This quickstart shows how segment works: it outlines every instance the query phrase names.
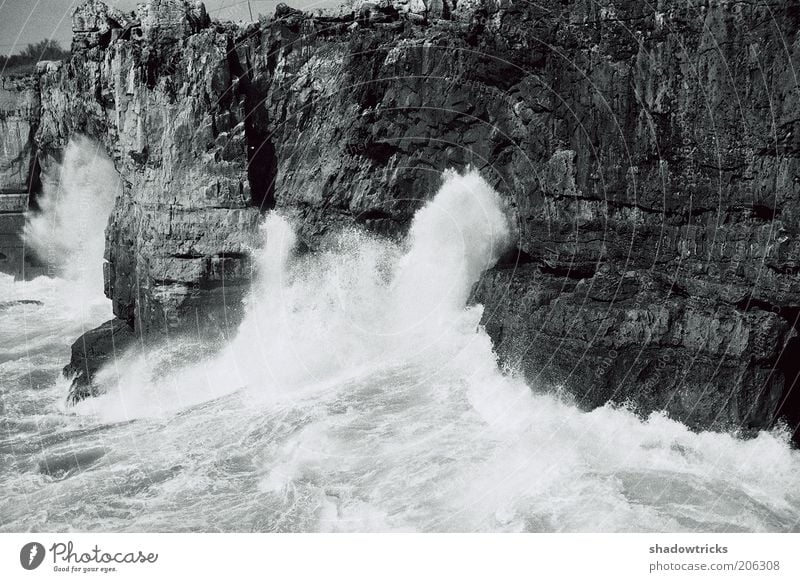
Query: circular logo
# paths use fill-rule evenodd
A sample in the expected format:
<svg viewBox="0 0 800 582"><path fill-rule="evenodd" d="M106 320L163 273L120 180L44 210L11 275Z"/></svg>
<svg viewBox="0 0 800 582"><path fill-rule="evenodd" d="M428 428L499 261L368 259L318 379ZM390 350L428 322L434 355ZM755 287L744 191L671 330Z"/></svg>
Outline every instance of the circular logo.
<svg viewBox="0 0 800 582"><path fill-rule="evenodd" d="M23 546L20 552L20 562L23 568L27 570L33 570L40 566L45 557L45 549L43 545L37 542L30 542Z"/></svg>

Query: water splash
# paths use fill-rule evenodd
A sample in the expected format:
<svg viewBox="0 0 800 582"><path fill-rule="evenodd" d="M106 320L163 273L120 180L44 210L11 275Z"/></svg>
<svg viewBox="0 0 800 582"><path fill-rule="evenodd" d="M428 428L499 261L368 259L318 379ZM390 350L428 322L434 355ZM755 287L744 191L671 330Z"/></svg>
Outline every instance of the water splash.
<svg viewBox="0 0 800 582"><path fill-rule="evenodd" d="M48 169L43 176L43 193L38 200L40 210L27 213L23 236L24 243L47 265L47 273L77 283L89 293L100 294L103 288L103 260L105 244L105 229L117 195L121 189L120 178L101 145L81 136L71 139L64 151L62 162Z"/></svg>
<svg viewBox="0 0 800 582"><path fill-rule="evenodd" d="M101 371L97 380L113 386L108 396L85 403L80 409L100 410L107 420L168 414L175 408L195 404L245 387L255 401L278 401L327 390L343 381L383 367L433 359L450 361L477 343L487 370L497 373L488 337L476 335L483 307L466 305L469 293L483 271L492 266L509 243L510 228L498 195L475 171L462 175L448 171L435 198L415 215L406 243L401 246L356 230L346 230L333 237L320 252L299 256L295 253L296 237L290 223L277 213L268 214L262 226L263 246L257 257L258 274L247 299L246 314L235 339L215 358L165 376L147 371L164 370L164 364L191 346L173 339L170 346L116 364L113 376Z"/></svg>

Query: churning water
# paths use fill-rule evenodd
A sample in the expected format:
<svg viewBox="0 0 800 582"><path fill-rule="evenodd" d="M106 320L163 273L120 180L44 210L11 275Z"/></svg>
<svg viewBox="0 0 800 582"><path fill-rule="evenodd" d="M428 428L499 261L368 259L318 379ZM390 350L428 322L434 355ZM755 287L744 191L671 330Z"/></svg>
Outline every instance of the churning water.
<svg viewBox="0 0 800 582"><path fill-rule="evenodd" d="M509 226L497 195L475 172L464 175L449 173L434 200L418 212L405 244L397 245L358 231L341 232L316 254L296 254L292 224L274 212L264 219L256 275L238 336L214 356L186 363L195 346L186 340L123 357L98 375L106 394L69 409L64 406L68 382L59 376L71 342L83 331L109 318L108 301L65 277L21 282L0 278L0 369L2 424L0 436L0 530L205 531L779 531L800 530L800 455L777 430L747 441L716 433L694 433L658 414L643 421L625 409L606 407L586 413L499 370L490 340L480 326L482 307L467 304L470 289L484 269L491 267L510 240ZM62 175L84 168L65 183L74 195L104 198L116 182L102 158L81 166L77 152L74 164L67 155ZM111 204L107 198L97 205L97 224L104 224ZM105 172L104 188L86 188L87 174L98 184L96 171ZM61 255L72 269L70 246ZM58 217L58 201L44 212ZM45 242L47 229L29 234ZM91 260L101 263L102 243ZM69 308L76 296L85 308Z"/></svg>

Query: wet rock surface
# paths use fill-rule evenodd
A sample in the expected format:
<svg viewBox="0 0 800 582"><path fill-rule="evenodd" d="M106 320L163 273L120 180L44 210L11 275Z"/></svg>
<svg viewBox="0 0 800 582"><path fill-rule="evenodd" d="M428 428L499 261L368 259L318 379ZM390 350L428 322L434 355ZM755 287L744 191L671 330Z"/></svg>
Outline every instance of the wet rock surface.
<svg viewBox="0 0 800 582"><path fill-rule="evenodd" d="M114 359L120 357L130 348L136 344L137 336L132 328L124 320L114 319L103 324L94 329L87 332L74 342L71 348L71 360L65 367L63 371L64 375L73 379L68 398L69 402L74 403L88 397L97 395L97 388L92 381L97 371L106 364L113 363Z"/></svg>
<svg viewBox="0 0 800 582"><path fill-rule="evenodd" d="M402 236L416 210L436 192L444 168L476 166L507 200L516 226L516 258L487 273L473 295L486 305L484 322L502 359L542 387L561 385L588 408L610 400L630 403L643 413L661 409L694 427L768 427L779 417L800 421L793 384L798 350L800 187L798 161L797 35L800 11L783 1L635 3L629 0L514 3L506 1L362 3L315 17L281 5L274 16L244 27L210 21L198 4L175 0L151 0L125 23L92 1L76 13L72 60L40 72L42 110L36 141L43 157L59 150L78 131L105 142L126 185L107 232L106 288L117 316L145 335L168 329L194 329L225 335L239 319L260 213L275 206L300 219L303 243L313 249L321 235L353 222L388 236Z"/></svg>

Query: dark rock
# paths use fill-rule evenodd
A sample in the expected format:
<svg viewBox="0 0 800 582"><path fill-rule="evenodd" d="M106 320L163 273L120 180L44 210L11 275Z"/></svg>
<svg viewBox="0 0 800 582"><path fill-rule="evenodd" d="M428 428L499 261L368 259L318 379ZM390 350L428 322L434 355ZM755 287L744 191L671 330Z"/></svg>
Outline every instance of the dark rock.
<svg viewBox="0 0 800 582"><path fill-rule="evenodd" d="M73 343L71 350L71 359L68 365L63 370L64 375L73 378L68 398L69 402L74 403L87 397L97 395L97 389L93 382L94 376L99 369L124 353L127 349L135 344L137 336L125 320L115 319L107 322L96 328L85 333Z"/></svg>
<svg viewBox="0 0 800 582"><path fill-rule="evenodd" d="M300 10L293 8L286 4L281 2L276 5L275 12L275 16L278 18L287 17L293 15L299 15L304 14Z"/></svg>

